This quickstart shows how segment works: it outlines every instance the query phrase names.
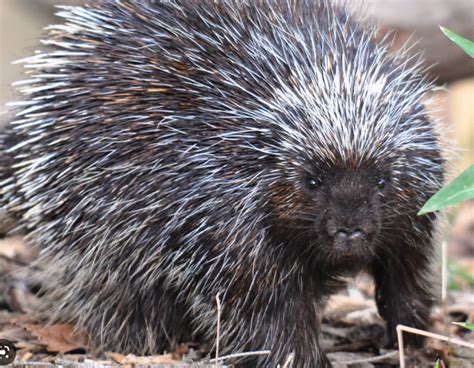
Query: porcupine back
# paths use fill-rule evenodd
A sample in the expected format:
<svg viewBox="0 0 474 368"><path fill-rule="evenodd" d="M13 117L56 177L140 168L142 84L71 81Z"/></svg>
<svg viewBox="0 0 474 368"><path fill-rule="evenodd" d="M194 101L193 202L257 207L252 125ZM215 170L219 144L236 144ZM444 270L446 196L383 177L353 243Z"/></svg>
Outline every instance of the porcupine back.
<svg viewBox="0 0 474 368"><path fill-rule="evenodd" d="M421 97L431 86L403 59L389 56L385 47L372 44L373 31L354 26L345 13L324 1L186 2L125 0L95 4L91 7L64 7L59 13L66 23L50 27L41 51L24 61L30 79L17 85L26 100L18 103L17 116L13 124L16 144L8 147L9 157L15 157L14 171L2 183L2 205L21 219L18 226L27 232L29 241L44 248L42 263L48 262L47 277L52 286L48 297L59 302L48 306L53 319L72 320L87 330L98 329L97 344L133 352L156 352L174 342L200 334L212 339L215 315L206 297L225 292L222 280L239 281L242 298L229 301L229 308L247 308L253 301L244 296L256 287L270 294L295 268L297 255L286 256L286 250L265 247L269 229L277 221L292 221L291 205L299 194L279 183L297 176L292 168L302 167L308 159L334 164L390 161L396 180L410 180L409 188L400 188L395 214L416 205L406 191L437 180L427 154L412 167L396 152L439 149L430 127L422 121ZM236 327L224 339L229 350L246 345ZM160 319L171 321L158 339L152 323ZM147 317L133 326L121 322L142 315ZM258 322L249 317L249 325L258 330ZM232 316L223 322L233 326ZM143 340L143 325L148 334Z"/></svg>

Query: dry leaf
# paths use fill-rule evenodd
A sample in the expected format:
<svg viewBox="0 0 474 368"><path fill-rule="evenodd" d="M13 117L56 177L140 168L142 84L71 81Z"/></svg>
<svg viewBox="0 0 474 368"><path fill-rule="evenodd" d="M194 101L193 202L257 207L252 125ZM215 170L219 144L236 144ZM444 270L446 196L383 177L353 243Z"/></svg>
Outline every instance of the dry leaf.
<svg viewBox="0 0 474 368"><path fill-rule="evenodd" d="M81 334L73 331L73 326L66 324L47 325L47 326L31 324L22 324L22 326L33 334L41 344L45 345L48 352L54 352L65 353L80 349L85 349L87 345L87 338Z"/></svg>
<svg viewBox="0 0 474 368"><path fill-rule="evenodd" d="M151 356L136 356L132 354L126 355L126 356L119 353L111 352L107 352L105 355L120 364L125 364L146 365L178 363L181 361L173 358L172 354L168 354Z"/></svg>

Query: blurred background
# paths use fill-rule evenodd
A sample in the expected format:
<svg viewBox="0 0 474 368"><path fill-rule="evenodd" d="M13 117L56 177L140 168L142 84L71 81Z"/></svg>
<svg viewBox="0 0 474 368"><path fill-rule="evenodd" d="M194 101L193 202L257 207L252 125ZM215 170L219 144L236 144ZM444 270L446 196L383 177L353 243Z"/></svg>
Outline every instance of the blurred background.
<svg viewBox="0 0 474 368"><path fill-rule="evenodd" d="M376 21L381 27L381 35L389 30L394 30L394 51L406 42L412 46L413 53L422 52L427 66L432 66L429 72L439 85L445 87L433 96L433 115L447 126L453 140L457 146L458 158L450 160L453 168L453 176L474 162L474 61L441 33L438 26L442 25L474 41L474 0L342 0L349 4L354 11L370 22ZM23 78L21 65L11 63L32 54L38 45L38 41L44 34L43 28L50 24L60 22L55 16L55 4L82 5L86 0L0 0L0 126L6 124L11 118L6 111L4 104L16 98L10 84ZM457 212L449 217L453 227L450 229L449 252L452 257L459 258L467 256L474 256L474 204L469 202L454 210Z"/></svg>

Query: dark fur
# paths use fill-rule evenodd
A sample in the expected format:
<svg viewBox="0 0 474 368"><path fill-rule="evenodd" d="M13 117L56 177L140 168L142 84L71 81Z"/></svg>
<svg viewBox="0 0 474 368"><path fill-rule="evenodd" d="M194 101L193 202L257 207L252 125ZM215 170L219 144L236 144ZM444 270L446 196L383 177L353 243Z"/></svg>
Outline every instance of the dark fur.
<svg viewBox="0 0 474 368"><path fill-rule="evenodd" d="M443 179L442 159L432 124L427 118L419 99L429 87L418 72L371 41L372 33L349 20L345 12L328 6L324 1L181 2L181 8L168 1L128 1L94 4L97 10L67 10L63 15L73 27L50 30L46 47L50 54L26 62L34 65L31 83L19 89L32 104L24 103L2 141L0 202L30 243L43 248L40 277L49 287L44 303L50 320L72 322L89 334L99 349L141 354L159 353L191 338L214 343L217 317L214 299L219 294L223 304L221 340L222 354L251 350L271 349L271 355L237 360L238 367L274 367L295 352L294 368L331 366L319 344L320 318L326 299L344 284L341 278L365 270L375 276L378 309L388 324L388 335L393 343L397 323L426 328L433 299L429 281L434 215L417 217L418 208L440 187ZM350 60L354 69L338 73Z"/></svg>

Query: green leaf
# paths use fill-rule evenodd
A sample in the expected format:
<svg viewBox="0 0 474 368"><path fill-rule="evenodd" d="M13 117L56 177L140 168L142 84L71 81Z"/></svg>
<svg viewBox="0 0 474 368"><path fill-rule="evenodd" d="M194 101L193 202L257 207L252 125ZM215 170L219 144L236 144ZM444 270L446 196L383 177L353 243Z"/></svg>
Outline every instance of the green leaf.
<svg viewBox="0 0 474 368"><path fill-rule="evenodd" d="M474 198L474 165L471 165L470 167L430 198L420 210L417 215L420 215L435 211L462 202L462 201Z"/></svg>
<svg viewBox="0 0 474 368"><path fill-rule="evenodd" d="M439 358L435 363L436 364L432 367L435 368L441 368L440 362Z"/></svg>
<svg viewBox="0 0 474 368"><path fill-rule="evenodd" d="M448 29L444 27L440 26L441 31L450 39L455 43L462 49L472 58L474 58L474 42L471 41Z"/></svg>
<svg viewBox="0 0 474 368"><path fill-rule="evenodd" d="M474 331L474 323L460 322L453 322L453 324L455 324L467 329L471 331Z"/></svg>

